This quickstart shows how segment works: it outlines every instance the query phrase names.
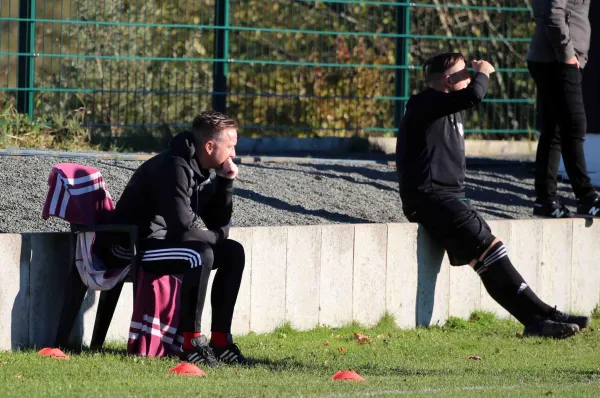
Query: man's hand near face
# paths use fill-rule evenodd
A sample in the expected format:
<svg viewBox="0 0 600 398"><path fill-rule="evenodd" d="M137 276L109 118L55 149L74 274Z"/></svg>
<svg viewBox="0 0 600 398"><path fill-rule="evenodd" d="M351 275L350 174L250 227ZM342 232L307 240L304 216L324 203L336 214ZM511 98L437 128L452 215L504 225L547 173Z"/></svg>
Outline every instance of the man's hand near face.
<svg viewBox="0 0 600 398"><path fill-rule="evenodd" d="M220 169L216 171L217 175L218 175L224 178L231 179L233 179L232 180L236 178L238 174L238 168L231 158L228 158Z"/></svg>

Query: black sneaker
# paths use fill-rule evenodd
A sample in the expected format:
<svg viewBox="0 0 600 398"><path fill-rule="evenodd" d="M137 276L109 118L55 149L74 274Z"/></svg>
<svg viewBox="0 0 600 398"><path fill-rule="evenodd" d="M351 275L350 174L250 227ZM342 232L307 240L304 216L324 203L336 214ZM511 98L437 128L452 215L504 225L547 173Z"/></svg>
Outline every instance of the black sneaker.
<svg viewBox="0 0 600 398"><path fill-rule="evenodd" d="M557 322L549 319L540 319L532 322L523 329L523 337L537 336L544 337L548 337L560 339L571 337L579 332L579 328L577 324Z"/></svg>
<svg viewBox="0 0 600 398"><path fill-rule="evenodd" d="M218 363L212 350L207 342L207 338L203 335L199 336L201 337L191 339L191 343L194 348L191 350L184 350L180 355L180 360L194 364L200 364L205 365L209 367L213 367L219 364Z"/></svg>
<svg viewBox="0 0 600 398"><path fill-rule="evenodd" d="M221 348L214 346L211 341L210 346L215 356L219 362L230 364L248 365L249 361L242 355L238 345L233 343L226 347L221 347Z"/></svg>
<svg viewBox="0 0 600 398"><path fill-rule="evenodd" d="M568 314L558 311L555 307L552 311L550 317L549 317L552 321L565 323L572 324L576 324L580 330L587 328L590 324L592 318L585 316L572 315Z"/></svg>
<svg viewBox="0 0 600 398"><path fill-rule="evenodd" d="M600 195L594 192L594 194L578 199L577 214L594 217L600 217Z"/></svg>
<svg viewBox="0 0 600 398"><path fill-rule="evenodd" d="M566 206L562 204L557 200L549 202L543 203L535 202L533 210L533 214L538 216L554 218L572 218L573 214Z"/></svg>

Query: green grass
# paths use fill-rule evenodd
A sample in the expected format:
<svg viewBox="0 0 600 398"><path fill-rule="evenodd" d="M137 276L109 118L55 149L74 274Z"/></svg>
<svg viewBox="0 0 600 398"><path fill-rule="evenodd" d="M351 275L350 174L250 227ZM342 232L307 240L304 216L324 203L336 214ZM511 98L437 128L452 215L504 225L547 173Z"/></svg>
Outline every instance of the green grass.
<svg viewBox="0 0 600 398"><path fill-rule="evenodd" d="M598 351L600 344L600 319L595 318L591 328L570 339L564 340L519 337L522 328L514 322L497 319L486 313L476 312L469 321L452 318L442 327L422 328L403 330L396 328L391 317L384 317L376 327L367 329L355 324L336 329L322 327L304 333L285 326L268 335L251 335L236 338L244 353L259 363L251 368L227 367L219 369L205 369L208 377L194 378L171 375L167 372L177 361L125 356L123 345L112 345L109 353L87 352L79 355L73 354L69 362L40 357L35 351L0 353L0 396L78 395L99 396L244 396L396 396L400 395L475 396L596 396L600 388L600 358ZM364 383L329 380L334 373L345 369L353 369L367 379ZM360 345L354 338L354 332L364 333L371 338L371 343ZM481 360L469 360L475 355Z"/></svg>

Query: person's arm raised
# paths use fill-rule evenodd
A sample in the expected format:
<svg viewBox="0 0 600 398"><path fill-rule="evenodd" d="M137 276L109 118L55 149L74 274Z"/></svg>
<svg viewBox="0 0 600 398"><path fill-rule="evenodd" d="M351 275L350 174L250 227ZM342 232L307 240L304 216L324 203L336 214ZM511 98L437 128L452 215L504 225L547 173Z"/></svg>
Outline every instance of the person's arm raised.
<svg viewBox="0 0 600 398"><path fill-rule="evenodd" d="M455 91L448 93L440 93L435 98L435 102L429 105L424 107L423 111L427 119L432 120L464 110L468 109L480 103L487 92L489 85L489 75L495 72L494 68L488 61L472 61L473 68L476 72L468 86L464 89Z"/></svg>

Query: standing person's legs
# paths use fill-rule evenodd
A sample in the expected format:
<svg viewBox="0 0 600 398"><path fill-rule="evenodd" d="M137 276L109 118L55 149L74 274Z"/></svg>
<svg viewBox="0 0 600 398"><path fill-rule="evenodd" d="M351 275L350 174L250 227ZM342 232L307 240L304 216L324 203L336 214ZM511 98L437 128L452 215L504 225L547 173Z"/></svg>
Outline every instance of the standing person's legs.
<svg viewBox="0 0 600 398"><path fill-rule="evenodd" d="M544 205L557 200L557 176L561 155L561 140L558 128L558 120L557 116L559 112L555 75L555 63L541 63L529 62L528 67L530 74L535 82L538 93L537 111L539 116L540 127L540 135L536 152L535 171L535 183L536 203Z"/></svg>
<svg viewBox="0 0 600 398"><path fill-rule="evenodd" d="M493 235L489 226L485 221L472 207L469 201L452 198L433 198L422 202L422 211L417 210L412 218L423 225L442 245L448 252L451 265L456 266L469 264L477 273L490 296L525 326L524 334L554 337L568 337L579 331L579 323L583 328L590 322L588 317L573 317L560 313L539 299L512 264L506 248L501 240Z"/></svg>
<svg viewBox="0 0 600 398"><path fill-rule="evenodd" d="M224 362L242 364L246 364L247 360L241 353L238 346L234 344L231 334L232 320L245 265L245 254L243 246L235 240L228 239L212 247L214 255L213 269L216 269L216 274L212 285L211 302L212 311L211 340L210 344L217 359Z"/></svg>
<svg viewBox="0 0 600 398"><path fill-rule="evenodd" d="M588 175L583 147L587 126L581 84L582 79L581 70L574 66L556 62L548 63L528 62L530 73L536 84L539 95L538 111L540 118L540 136L536 157L536 170L535 179L536 201L534 214L555 217L567 217L571 215L565 206L553 202L557 201L557 176L561 153L563 158L566 171L576 197L579 199L577 212L583 214L600 215L600 205L598 197L593 188Z"/></svg>
<svg viewBox="0 0 600 398"><path fill-rule="evenodd" d="M157 275L174 274L183 274L182 288L180 299L181 304L180 311L180 324L178 330L183 333L184 341L184 349L181 358L188 362L205 364L213 367L217 362L205 336L201 335L201 320L209 277L212 269L214 256L211 247L203 242L195 241L179 242L175 243L156 239L151 239L142 242L141 253L141 267L146 271Z"/></svg>
<svg viewBox="0 0 600 398"><path fill-rule="evenodd" d="M562 153L566 171L576 197L580 199L593 194L594 190L587 172L586 162L583 148L587 126L582 90L582 72L576 65L564 64L558 64L557 79L558 92L557 96L560 100L559 104L560 108L558 121L562 144Z"/></svg>
<svg viewBox="0 0 600 398"><path fill-rule="evenodd" d="M566 171L578 202L577 209L578 214L600 217L600 195L595 192L588 174L584 150L584 143L587 130L587 120L583 101L582 84L582 71L575 65L559 64L559 76L558 80L560 92L565 102L565 111L560 113L559 122L561 138L563 143L562 153Z"/></svg>

